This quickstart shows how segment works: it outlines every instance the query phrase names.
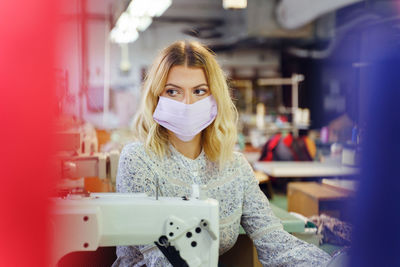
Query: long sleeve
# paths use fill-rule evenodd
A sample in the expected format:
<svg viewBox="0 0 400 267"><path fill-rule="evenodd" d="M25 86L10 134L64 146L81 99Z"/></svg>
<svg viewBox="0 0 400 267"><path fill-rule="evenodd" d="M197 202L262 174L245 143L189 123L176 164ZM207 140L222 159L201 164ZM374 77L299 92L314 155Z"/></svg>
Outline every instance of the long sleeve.
<svg viewBox="0 0 400 267"><path fill-rule="evenodd" d="M253 241L258 253L258 257L263 266L325 266L330 257L329 255L315 246L307 243L295 237L284 231L282 225L272 212L268 200L258 186L258 182L255 178L250 165L244 159L241 168L242 173L248 181L247 186L244 191L243 204L243 211L241 219L241 223L246 232Z"/></svg>
<svg viewBox="0 0 400 267"><path fill-rule="evenodd" d="M122 151L120 157L116 181L117 188L117 192L126 193L145 193L150 196L155 195L154 173L148 166L143 158L143 147L136 143L134 143L125 147ZM170 266L170 264L158 249L158 248L153 245L142 245L138 246L117 246L116 254L118 259L114 262L113 267L135 267L144 266L159 267Z"/></svg>

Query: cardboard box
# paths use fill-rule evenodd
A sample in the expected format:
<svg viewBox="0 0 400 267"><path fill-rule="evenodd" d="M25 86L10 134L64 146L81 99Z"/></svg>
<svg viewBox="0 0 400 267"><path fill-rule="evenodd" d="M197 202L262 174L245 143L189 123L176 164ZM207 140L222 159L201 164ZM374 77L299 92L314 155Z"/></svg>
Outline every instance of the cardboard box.
<svg viewBox="0 0 400 267"><path fill-rule="evenodd" d="M288 184L287 190L288 204L288 211L296 212L308 217L315 215L326 214L330 216L345 220L349 217L349 205L354 194L350 191L315 182L292 182Z"/></svg>

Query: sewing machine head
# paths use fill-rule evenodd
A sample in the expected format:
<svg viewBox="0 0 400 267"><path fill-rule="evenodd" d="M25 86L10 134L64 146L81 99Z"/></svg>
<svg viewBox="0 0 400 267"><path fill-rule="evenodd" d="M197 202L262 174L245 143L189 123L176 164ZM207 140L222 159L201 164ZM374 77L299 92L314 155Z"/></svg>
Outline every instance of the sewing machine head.
<svg viewBox="0 0 400 267"><path fill-rule="evenodd" d="M190 266L218 266L219 228L218 201L212 199L180 198L171 198L161 197L157 199L141 194L107 193L98 193L86 196L82 195L72 195L63 199L59 198L53 200L53 210L51 218L53 229L53 245L54 249L52 262L55 264L63 256L74 251L93 251L102 246L133 245L156 244L160 249L173 264L186 264Z"/></svg>

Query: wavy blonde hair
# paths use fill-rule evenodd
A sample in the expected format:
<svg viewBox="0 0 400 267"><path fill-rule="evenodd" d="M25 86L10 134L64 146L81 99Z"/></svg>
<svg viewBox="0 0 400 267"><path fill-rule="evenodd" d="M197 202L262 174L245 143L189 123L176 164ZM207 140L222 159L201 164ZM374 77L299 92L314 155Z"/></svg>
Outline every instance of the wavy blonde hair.
<svg viewBox="0 0 400 267"><path fill-rule="evenodd" d="M222 164L231 159L233 153L233 149L237 139L237 110L231 99L225 75L216 60L213 52L203 45L197 42L189 41L178 41L165 48L155 60L146 77L143 85L142 100L138 111L135 117L132 129L136 138L143 142L147 151L151 151L161 157L169 153L168 145L169 143L167 130L153 119L153 114L157 105L160 96L164 89L169 71L173 66L183 66L201 68L203 69L207 80L210 91L217 103L218 109L218 113L215 120L202 132L202 145L207 158L212 161Z"/></svg>

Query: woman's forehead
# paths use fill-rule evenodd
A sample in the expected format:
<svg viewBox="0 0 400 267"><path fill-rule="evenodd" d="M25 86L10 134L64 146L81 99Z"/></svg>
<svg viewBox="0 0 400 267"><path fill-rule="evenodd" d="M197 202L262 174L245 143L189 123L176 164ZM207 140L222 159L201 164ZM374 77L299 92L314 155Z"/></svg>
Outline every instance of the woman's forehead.
<svg viewBox="0 0 400 267"><path fill-rule="evenodd" d="M198 67L178 66L173 66L170 70L167 77L167 80L166 84L172 83L176 85L189 85L196 86L200 84L207 84L207 80L203 69Z"/></svg>

